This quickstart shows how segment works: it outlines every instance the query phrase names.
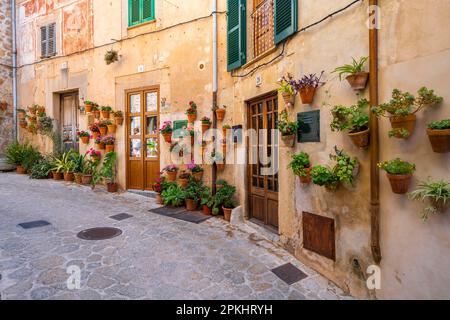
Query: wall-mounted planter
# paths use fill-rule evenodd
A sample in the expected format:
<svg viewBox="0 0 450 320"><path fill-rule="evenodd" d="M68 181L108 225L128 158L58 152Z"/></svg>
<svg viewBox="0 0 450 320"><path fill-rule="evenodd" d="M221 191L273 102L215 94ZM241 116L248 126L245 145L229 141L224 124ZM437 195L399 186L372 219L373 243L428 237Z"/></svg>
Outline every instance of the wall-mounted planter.
<svg viewBox="0 0 450 320"><path fill-rule="evenodd" d="M187 114L188 120L189 123L193 123L195 122L197 118L197 114L195 113L193 114Z"/></svg>
<svg viewBox="0 0 450 320"><path fill-rule="evenodd" d="M310 176L311 171L311 167L307 168L304 168L305 174L304 176L300 175L299 178L301 183L304 184L310 184L312 180L311 179L311 174Z"/></svg>
<svg viewBox="0 0 450 320"><path fill-rule="evenodd" d="M356 146L361 149L367 149L369 145L370 137L370 129L368 128L368 129L363 131L351 133L352 132L348 133L348 135L351 139L355 146Z"/></svg>
<svg viewBox="0 0 450 320"><path fill-rule="evenodd" d="M223 121L225 117L226 110L223 108L219 108L214 112L216 112L217 120L219 121Z"/></svg>
<svg viewBox="0 0 450 320"><path fill-rule="evenodd" d="M387 176L390 182L392 189L393 193L398 194L406 194L408 191L412 178L412 174L400 175L394 175L387 173Z"/></svg>
<svg viewBox="0 0 450 320"><path fill-rule="evenodd" d="M295 135L282 135L281 138L283 142L286 147L290 147L290 148L294 147L295 143Z"/></svg>
<svg viewBox="0 0 450 320"><path fill-rule="evenodd" d="M171 143L172 141L172 133L165 133L163 134L162 134L164 139L166 143Z"/></svg>
<svg viewBox="0 0 450 320"><path fill-rule="evenodd" d="M294 107L295 103L295 96L289 93L285 92L283 92L282 95L282 97L286 106L289 107Z"/></svg>
<svg viewBox="0 0 450 320"><path fill-rule="evenodd" d="M105 152L107 153L114 152L114 145L106 145L105 148Z"/></svg>
<svg viewBox="0 0 450 320"><path fill-rule="evenodd" d="M365 72L359 72L361 73L352 74L346 77L346 79L350 85L354 90L363 90L366 88L368 81L369 77L369 73Z"/></svg>
<svg viewBox="0 0 450 320"><path fill-rule="evenodd" d="M85 109L86 113L91 113L92 111L93 105L91 104L85 104Z"/></svg>
<svg viewBox="0 0 450 320"><path fill-rule="evenodd" d="M106 135L108 131L108 127L106 126L102 127L99 127L100 135L104 136Z"/></svg>
<svg viewBox="0 0 450 320"><path fill-rule="evenodd" d="M108 131L111 134L117 133L116 132L117 127L116 124L109 124L111 125L107 125Z"/></svg>
<svg viewBox="0 0 450 320"><path fill-rule="evenodd" d="M412 135L415 129L417 118L416 114L412 114L405 116L391 117L390 120L393 131L398 132L394 134L394 137L401 139L403 139L407 138ZM400 132L404 130L409 131L409 135L405 137Z"/></svg>
<svg viewBox="0 0 450 320"><path fill-rule="evenodd" d="M89 136L84 136L80 137L80 138L84 145L85 144L89 144L90 138Z"/></svg>
<svg viewBox="0 0 450 320"><path fill-rule="evenodd" d="M303 104L312 104L313 102L317 87L313 86L308 86L301 88L299 91L301 99Z"/></svg>
<svg viewBox="0 0 450 320"><path fill-rule="evenodd" d="M427 129L427 133L432 147L433 151L437 153L446 153L450 152L450 129L443 130L439 130Z"/></svg>
<svg viewBox="0 0 450 320"><path fill-rule="evenodd" d="M123 125L124 118L122 117L115 117L114 120L116 125L119 126Z"/></svg>

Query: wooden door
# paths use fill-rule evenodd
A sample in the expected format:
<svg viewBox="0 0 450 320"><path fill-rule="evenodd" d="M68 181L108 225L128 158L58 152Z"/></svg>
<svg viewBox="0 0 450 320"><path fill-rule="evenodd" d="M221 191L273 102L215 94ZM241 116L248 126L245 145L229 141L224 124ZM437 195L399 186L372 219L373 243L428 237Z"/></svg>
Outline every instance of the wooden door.
<svg viewBox="0 0 450 320"><path fill-rule="evenodd" d="M67 151L71 149L79 150L79 145L77 139L77 132L79 128L79 122L78 124L79 114L79 104L78 93L74 91L74 93L61 94L61 99L60 108L61 106L60 115L61 119L60 120L61 125L62 143L63 151Z"/></svg>
<svg viewBox="0 0 450 320"><path fill-rule="evenodd" d="M128 91L126 92L127 102L126 120L127 126L127 189L144 190L151 190L154 182L159 177L160 167L160 154L159 149L160 141L158 131L159 125L159 90L156 88L147 88L147 89Z"/></svg>
<svg viewBox="0 0 450 320"><path fill-rule="evenodd" d="M248 179L249 209L250 217L262 223L267 226L278 230L278 196L279 184L277 171L270 175L264 174L263 169L270 167L274 163L263 164L260 160L260 149L265 150L268 157L272 157L278 161L278 135L272 136L271 130L277 128L278 122L278 98L276 93L265 98L250 102L248 105L249 111L248 122L248 128L256 130L256 139L250 139L249 152ZM266 129L264 135L260 138L260 130ZM272 146L275 146L275 154L273 154Z"/></svg>

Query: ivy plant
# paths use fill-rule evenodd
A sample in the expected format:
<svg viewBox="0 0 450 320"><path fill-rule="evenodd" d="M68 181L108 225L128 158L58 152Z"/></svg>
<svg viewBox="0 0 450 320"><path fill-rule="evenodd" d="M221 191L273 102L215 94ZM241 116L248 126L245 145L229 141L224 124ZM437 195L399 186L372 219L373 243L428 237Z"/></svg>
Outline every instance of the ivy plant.
<svg viewBox="0 0 450 320"><path fill-rule="evenodd" d="M305 177L307 176L305 169L310 167L310 159L309 155L305 152L300 152L300 153L292 155L292 160L288 167L288 168L292 169L293 173L298 176Z"/></svg>

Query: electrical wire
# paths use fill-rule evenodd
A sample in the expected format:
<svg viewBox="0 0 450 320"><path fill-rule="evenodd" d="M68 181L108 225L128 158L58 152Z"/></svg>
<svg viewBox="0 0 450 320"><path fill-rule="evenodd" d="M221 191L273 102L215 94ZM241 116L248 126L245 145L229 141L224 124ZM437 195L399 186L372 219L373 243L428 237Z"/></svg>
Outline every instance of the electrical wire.
<svg viewBox="0 0 450 320"><path fill-rule="evenodd" d="M365 0L354 0L354 1L350 3L346 6L329 14L320 20L317 21L311 24L304 27L293 34L293 35L297 34L302 33L315 26L333 17L333 16L338 14L348 9L357 3ZM232 75L232 77L237 78L244 78L252 74L259 69L272 63L278 59L284 56L284 54L286 47L286 42L284 42L283 45L281 53L280 53L272 59L270 61L260 64L244 74L238 75Z"/></svg>

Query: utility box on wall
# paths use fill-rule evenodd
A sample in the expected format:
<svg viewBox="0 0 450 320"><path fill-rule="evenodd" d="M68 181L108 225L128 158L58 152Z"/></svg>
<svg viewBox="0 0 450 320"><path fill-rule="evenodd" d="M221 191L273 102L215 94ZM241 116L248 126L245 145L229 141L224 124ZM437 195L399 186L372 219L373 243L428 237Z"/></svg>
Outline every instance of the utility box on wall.
<svg viewBox="0 0 450 320"><path fill-rule="evenodd" d="M320 110L313 110L315 111L302 112L297 114L297 119L299 123L298 141L299 143L314 142L320 142Z"/></svg>

